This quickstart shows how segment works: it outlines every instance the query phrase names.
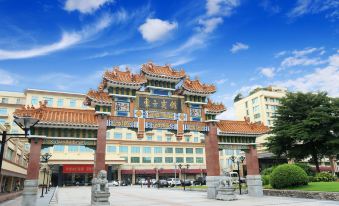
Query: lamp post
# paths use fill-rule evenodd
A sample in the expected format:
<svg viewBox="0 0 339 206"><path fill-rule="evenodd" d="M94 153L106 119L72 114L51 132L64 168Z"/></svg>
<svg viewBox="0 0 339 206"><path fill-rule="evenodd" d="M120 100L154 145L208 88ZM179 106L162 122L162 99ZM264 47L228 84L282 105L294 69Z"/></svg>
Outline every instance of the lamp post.
<svg viewBox="0 0 339 206"><path fill-rule="evenodd" d="M184 173L184 185L183 183L184 187L184 191L185 190L186 182L186 171L185 170L189 168L190 165L188 164L184 165L180 164L178 166L180 170L183 169Z"/></svg>
<svg viewBox="0 0 339 206"><path fill-rule="evenodd" d="M240 170L240 163L244 163L242 162L246 159L245 158L244 156L239 156L238 158L234 156L232 156L229 158L233 161L232 162L237 164L238 182L239 180L239 191L241 196L241 185Z"/></svg>
<svg viewBox="0 0 339 206"><path fill-rule="evenodd" d="M9 130L9 128L1 133L2 137L1 142L0 161L0 173L1 175L2 164L3 160L4 150L6 142L14 136L17 138L28 138L27 137L30 129L36 125L39 121L38 119L33 118L29 116L20 117L14 116L14 122L22 129L23 129L25 133L24 132L24 137L22 136L23 134L15 133L7 133L7 130ZM7 136L12 136L10 137L7 140Z"/></svg>
<svg viewBox="0 0 339 206"><path fill-rule="evenodd" d="M47 168L45 168L49 165L48 164L47 165L48 161L52 155L48 153L44 153L46 154L41 155L40 161L43 163L46 163L46 167L43 169L44 173L43 178L42 190L40 198L41 197L43 197L43 193L45 181L45 175ZM47 194L47 186L46 184L46 189L45 194ZM47 178L47 183L48 181L48 176Z"/></svg>

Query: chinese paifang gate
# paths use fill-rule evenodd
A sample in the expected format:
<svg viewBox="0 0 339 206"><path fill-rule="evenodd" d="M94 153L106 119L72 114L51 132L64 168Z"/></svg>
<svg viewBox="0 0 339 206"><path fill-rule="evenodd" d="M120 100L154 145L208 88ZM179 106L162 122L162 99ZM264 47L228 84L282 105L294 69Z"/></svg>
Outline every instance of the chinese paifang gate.
<svg viewBox="0 0 339 206"><path fill-rule="evenodd" d="M208 198L215 198L215 185L221 173L219 162L219 149L242 149L246 154L247 181L249 188L249 195L262 196L260 181L258 159L255 144L257 136L267 133L268 128L261 124L251 123L247 118L243 121L217 120L216 116L227 110L222 103L215 103L208 97L217 91L214 85L200 83L200 80L193 80L188 77L184 70L174 70L168 65L160 66L150 62L142 65L139 75L132 73L127 67L125 71L121 71L118 67L104 73L97 90L90 90L87 94L83 104L93 107L95 110L88 110L57 108L47 107L45 103L41 103L39 108L27 107L16 110L15 116L31 116L40 120L37 126L31 129L30 138L30 155L24 193L24 198L29 198L29 194L37 190L40 154L41 148L57 144L70 145L84 145L95 149L94 176L101 170L108 170L105 164L106 142L106 130L118 128L127 128L135 131L138 139L143 139L146 133L155 130L164 130L176 137L177 142L182 142L185 133L195 131L205 134L205 152L207 176Z"/></svg>

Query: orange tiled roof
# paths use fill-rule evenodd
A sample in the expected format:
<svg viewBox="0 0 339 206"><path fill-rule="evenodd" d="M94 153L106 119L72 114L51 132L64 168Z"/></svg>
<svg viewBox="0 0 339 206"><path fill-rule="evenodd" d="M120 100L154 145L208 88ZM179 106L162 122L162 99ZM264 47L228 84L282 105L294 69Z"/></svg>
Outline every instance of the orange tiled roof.
<svg viewBox="0 0 339 206"><path fill-rule="evenodd" d="M119 83L130 84L136 84L138 85L143 84L147 82L146 78L142 75L138 74L132 74L130 70L127 68L126 67L126 71L120 71L119 67L115 67L112 71L106 71L103 76L106 80L115 82Z"/></svg>
<svg viewBox="0 0 339 206"><path fill-rule="evenodd" d="M269 131L268 127L264 126L263 124L251 123L248 121L242 121L224 120L220 120L217 124L218 128L224 133L231 133L250 134L261 134L266 133Z"/></svg>
<svg viewBox="0 0 339 206"><path fill-rule="evenodd" d="M169 65L161 66L156 65L151 62L148 63L144 64L143 63L141 70L145 73L151 75L159 76L164 77L174 78L179 79L184 78L186 75L184 70L177 71L177 70L172 69Z"/></svg>
<svg viewBox="0 0 339 206"><path fill-rule="evenodd" d="M208 110L205 112L210 113L221 113L225 111L226 111L226 107L221 103L217 104L218 103L214 103L210 100L212 99L208 99L208 103L205 105L205 109Z"/></svg>
<svg viewBox="0 0 339 206"><path fill-rule="evenodd" d="M113 100L112 99L108 94L109 93L104 92L104 91L99 89L99 91L91 90L87 93L86 97L90 99L90 101L94 101L98 103L105 104L112 104ZM87 102L87 101L88 100L84 101Z"/></svg>
<svg viewBox="0 0 339 206"><path fill-rule="evenodd" d="M204 93L212 93L216 92L216 87L213 85L203 84L199 81L201 80L191 80L187 78L183 83L182 87L187 90L191 92Z"/></svg>
<svg viewBox="0 0 339 206"><path fill-rule="evenodd" d="M29 106L18 109L17 108L13 115L20 116L30 116L34 118L39 119L39 124L55 124L70 125L97 126L97 122L94 110L67 109L65 108L55 108L47 107L45 103L40 102L40 108L29 107Z"/></svg>

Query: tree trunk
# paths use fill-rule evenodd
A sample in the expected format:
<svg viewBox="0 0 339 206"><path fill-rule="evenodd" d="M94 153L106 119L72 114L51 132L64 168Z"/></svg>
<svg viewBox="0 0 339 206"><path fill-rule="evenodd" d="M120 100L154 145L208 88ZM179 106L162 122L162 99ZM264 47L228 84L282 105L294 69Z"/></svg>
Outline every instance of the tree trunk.
<svg viewBox="0 0 339 206"><path fill-rule="evenodd" d="M316 172L319 173L320 171L319 162L318 157L316 152L313 152L312 156L314 163L316 167Z"/></svg>

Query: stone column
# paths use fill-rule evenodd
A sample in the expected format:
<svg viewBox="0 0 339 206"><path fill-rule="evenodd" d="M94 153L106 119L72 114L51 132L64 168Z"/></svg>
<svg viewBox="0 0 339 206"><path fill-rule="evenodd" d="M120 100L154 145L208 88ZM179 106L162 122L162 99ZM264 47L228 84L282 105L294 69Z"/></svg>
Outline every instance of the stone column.
<svg viewBox="0 0 339 206"><path fill-rule="evenodd" d="M36 201L38 189L38 181L40 169L39 167L40 165L40 156L42 143L42 139L35 138L31 138L30 141L30 152L26 179L24 183L23 197L22 202L22 206L34 206L36 205Z"/></svg>
<svg viewBox="0 0 339 206"><path fill-rule="evenodd" d="M132 168L132 184L135 185L136 183L135 172L135 168Z"/></svg>
<svg viewBox="0 0 339 206"><path fill-rule="evenodd" d="M158 168L154 169L156 170L156 179L158 182L159 178L159 169Z"/></svg>
<svg viewBox="0 0 339 206"><path fill-rule="evenodd" d="M205 146L206 164L207 172L206 183L208 188L207 189L207 197L210 199L215 199L217 194L216 190L219 182L220 177L219 152L217 133L217 126L215 122L211 122L210 124L209 122L209 131L205 139Z"/></svg>
<svg viewBox="0 0 339 206"><path fill-rule="evenodd" d="M121 181L121 168L119 166L118 171L118 179L120 183Z"/></svg>
<svg viewBox="0 0 339 206"><path fill-rule="evenodd" d="M259 171L259 164L257 152L255 147L254 146L250 146L248 150L246 152L246 161L247 171L247 175L246 179L248 188L248 195L251 196L258 197L262 197L263 195L262 181L261 178Z"/></svg>
<svg viewBox="0 0 339 206"><path fill-rule="evenodd" d="M97 137L97 142L95 156L95 165L94 174L96 178L96 176L100 170L106 170L105 165L105 161L106 145L106 141L107 121L107 116L102 114L99 114L97 117L98 126Z"/></svg>

